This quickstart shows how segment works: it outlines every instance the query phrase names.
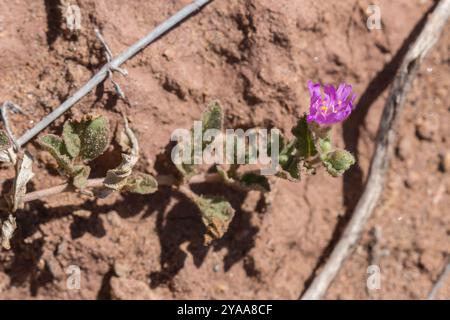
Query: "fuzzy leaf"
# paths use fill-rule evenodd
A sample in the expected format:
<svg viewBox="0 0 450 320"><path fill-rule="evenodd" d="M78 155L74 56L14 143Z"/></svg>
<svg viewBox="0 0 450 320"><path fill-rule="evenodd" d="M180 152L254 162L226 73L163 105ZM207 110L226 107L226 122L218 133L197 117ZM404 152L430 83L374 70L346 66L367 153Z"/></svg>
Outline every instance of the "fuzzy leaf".
<svg viewBox="0 0 450 320"><path fill-rule="evenodd" d="M204 241L205 245L210 244L213 240L220 239L225 233L228 229L228 227L234 215L235 211L231 206L229 202L221 198L206 198L198 197L195 201L202 215L202 220L207 229L206 233L204 237Z"/></svg>
<svg viewBox="0 0 450 320"><path fill-rule="evenodd" d="M23 209L24 205L24 199L26 192L26 186L29 181L33 178L34 174L32 171L32 164L33 162L31 157L26 151L21 158L19 158L16 164L16 174L11 191L7 196L8 202L13 213L19 209Z"/></svg>
<svg viewBox="0 0 450 320"><path fill-rule="evenodd" d="M140 194L150 194L156 192L158 187L158 184L155 178L153 176L143 173L139 172L131 175L127 180L126 184L123 189L129 192Z"/></svg>
<svg viewBox="0 0 450 320"><path fill-rule="evenodd" d="M1 231L0 234L1 241L1 245L4 249L8 250L11 248L10 241L13 235L13 234L17 227L16 223L16 219L10 213L7 220L2 223L0 220Z"/></svg>
<svg viewBox="0 0 450 320"><path fill-rule="evenodd" d="M74 167L73 185L77 188L82 190L86 187L88 179L91 169L89 166L83 165L78 165Z"/></svg>
<svg viewBox="0 0 450 320"><path fill-rule="evenodd" d="M324 138L318 138L317 140L317 144L316 148L321 156L330 152L332 148L331 139L328 137Z"/></svg>
<svg viewBox="0 0 450 320"><path fill-rule="evenodd" d="M81 144L80 132L81 127L78 123L69 120L64 123L62 137L66 147L67 151L71 157L72 158L74 158L78 156L80 152Z"/></svg>
<svg viewBox="0 0 450 320"><path fill-rule="evenodd" d="M301 171L302 163L299 159L292 158L292 159L283 169L278 172L277 172L276 176L290 181L292 182L296 182L300 181L301 177Z"/></svg>
<svg viewBox="0 0 450 320"><path fill-rule="evenodd" d="M202 137L207 130L211 129L222 130L223 126L223 111L219 103L215 102L209 105L203 113L201 118L202 126ZM193 164L187 164L184 163L180 164L175 164L175 166L181 175L183 180L188 179L197 173L197 165ZM192 129L191 134L192 143L191 146L191 156L193 160L194 154L194 132ZM202 141L202 150L204 150L211 142L206 141Z"/></svg>
<svg viewBox="0 0 450 320"><path fill-rule="evenodd" d="M217 102L212 102L203 113L202 116L202 128L203 134L206 130L213 129L222 130L223 126L223 111L219 103Z"/></svg>
<svg viewBox="0 0 450 320"><path fill-rule="evenodd" d="M3 151L8 149L11 145L10 140L6 132L2 130L0 130L0 151Z"/></svg>
<svg viewBox="0 0 450 320"><path fill-rule="evenodd" d="M298 122L296 126L292 129L292 133L296 138L296 148L299 156L304 158L308 158L313 156L317 154L317 151L315 147L314 142L313 136L308 126L307 118L305 114Z"/></svg>
<svg viewBox="0 0 450 320"><path fill-rule="evenodd" d="M73 176L73 165L69 154L62 138L52 134L49 134L42 137L38 140L39 145L45 150L49 152L57 162L59 167L60 167L66 175Z"/></svg>
<svg viewBox="0 0 450 320"><path fill-rule="evenodd" d="M90 116L85 120L81 122L83 127L80 138L81 138L81 148L80 153L83 160L87 161L91 161L103 154L109 144L110 136L109 122L107 118L103 116Z"/></svg>

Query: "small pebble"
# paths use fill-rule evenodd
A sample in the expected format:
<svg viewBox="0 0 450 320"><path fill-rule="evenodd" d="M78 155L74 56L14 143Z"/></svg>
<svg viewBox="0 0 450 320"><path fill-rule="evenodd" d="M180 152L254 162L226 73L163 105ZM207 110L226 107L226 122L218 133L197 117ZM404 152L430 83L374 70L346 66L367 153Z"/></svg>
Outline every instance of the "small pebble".
<svg viewBox="0 0 450 320"><path fill-rule="evenodd" d="M408 173L408 175L404 181L405 186L409 189L415 189L420 181L420 175L414 171L412 171Z"/></svg>
<svg viewBox="0 0 450 320"><path fill-rule="evenodd" d="M130 267L126 264L119 262L116 261L114 264L114 273L115 273L117 277L124 277L130 274Z"/></svg>
<svg viewBox="0 0 450 320"><path fill-rule="evenodd" d="M91 213L90 211L82 209L78 209L80 210L75 210L73 213L73 215L79 217L79 218L88 219L90 217Z"/></svg>
<svg viewBox="0 0 450 320"><path fill-rule="evenodd" d="M406 160L408 156L412 154L413 150L413 146L411 138L410 138L406 136L404 137L402 137L398 144L396 151L396 154L399 159L404 161L405 160Z"/></svg>
<svg viewBox="0 0 450 320"><path fill-rule="evenodd" d="M416 134L418 138L422 140L431 141L435 140L438 130L439 121L438 120L436 115L433 115L419 120L416 125Z"/></svg>
<svg viewBox="0 0 450 320"><path fill-rule="evenodd" d="M67 242L63 241L62 242L58 244L56 251L56 255L61 255L65 253L67 249Z"/></svg>
<svg viewBox="0 0 450 320"><path fill-rule="evenodd" d="M450 151L448 151L444 154L441 154L440 157L440 162L439 169L443 172L450 172Z"/></svg>

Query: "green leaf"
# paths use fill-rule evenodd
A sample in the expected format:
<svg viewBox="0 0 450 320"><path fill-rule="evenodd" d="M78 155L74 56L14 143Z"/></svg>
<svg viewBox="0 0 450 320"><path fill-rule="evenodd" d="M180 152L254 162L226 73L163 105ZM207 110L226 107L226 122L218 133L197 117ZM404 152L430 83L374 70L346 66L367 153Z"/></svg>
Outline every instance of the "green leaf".
<svg viewBox="0 0 450 320"><path fill-rule="evenodd" d="M89 166L83 165L78 165L74 167L74 171L73 184L76 188L80 189L84 189L86 187L91 168Z"/></svg>
<svg viewBox="0 0 450 320"><path fill-rule="evenodd" d="M81 147L81 141L80 134L82 130L82 126L78 123L69 120L64 123L62 137L69 155L73 158L77 157L79 155Z"/></svg>
<svg viewBox="0 0 450 320"><path fill-rule="evenodd" d="M132 174L127 180L124 190L134 193L141 194L150 194L156 192L158 188L158 184L155 178L148 174L138 172Z"/></svg>
<svg viewBox="0 0 450 320"><path fill-rule="evenodd" d="M283 148L280 148L279 159L279 163L285 170L289 164L289 163L294 155L295 157L295 140L292 141L287 144L285 146L283 142Z"/></svg>
<svg viewBox="0 0 450 320"><path fill-rule="evenodd" d="M6 132L2 130L0 130L0 151L2 151L7 149L12 146L11 145L10 140Z"/></svg>
<svg viewBox="0 0 450 320"><path fill-rule="evenodd" d="M223 126L223 112L221 107L219 103L217 102L212 102L203 113L202 116L202 128L203 134L206 130L213 129L222 130Z"/></svg>
<svg viewBox="0 0 450 320"><path fill-rule="evenodd" d="M234 216L235 210L231 206L229 202L223 199L218 197L212 198L206 198L198 197L195 201L202 215L202 220L207 230L204 239L205 246L209 244L214 240L220 239L225 233L228 229L229 225L231 221Z"/></svg>
<svg viewBox="0 0 450 320"><path fill-rule="evenodd" d="M223 126L223 110L218 102L212 102L206 109L202 114L201 123L202 121L202 138L206 131L211 129L222 130ZM187 164L184 163L180 164L175 164L176 169L178 170L181 175L181 180L185 180L188 179L197 173L197 165L193 164ZM194 130L191 130L191 137L192 141L191 146L191 158L194 159ZM208 142L202 140L202 151L213 141Z"/></svg>
<svg viewBox="0 0 450 320"><path fill-rule="evenodd" d="M39 145L45 150L49 152L57 162L59 167L67 174L72 177L73 173L73 166L72 161L63 141L62 138L52 134L49 134L42 137L38 140Z"/></svg>
<svg viewBox="0 0 450 320"><path fill-rule="evenodd" d="M286 164L282 166L282 170L277 173L276 176L293 182L297 182L300 181L301 177L301 169L303 165L303 160L302 160L296 156L292 156Z"/></svg>
<svg viewBox="0 0 450 320"><path fill-rule="evenodd" d="M296 126L292 129L292 133L296 138L296 147L298 155L302 157L307 158L311 157L317 154L317 151L314 142L313 135L308 126L306 113L298 122Z"/></svg>
<svg viewBox="0 0 450 320"><path fill-rule="evenodd" d="M330 136L325 138L318 138L317 141L317 146L316 148L321 156L325 155L323 154L327 154L331 151L332 147Z"/></svg>
<svg viewBox="0 0 450 320"><path fill-rule="evenodd" d="M351 167L355 163L355 159L351 153L345 150L339 149L329 153L323 157L323 163L329 174L335 177L338 177Z"/></svg>
<svg viewBox="0 0 450 320"><path fill-rule="evenodd" d="M81 135L81 151L80 149L81 157L86 161L91 161L103 154L109 144L110 136L109 122L107 118L103 116L89 116L88 119L82 122L83 128Z"/></svg>

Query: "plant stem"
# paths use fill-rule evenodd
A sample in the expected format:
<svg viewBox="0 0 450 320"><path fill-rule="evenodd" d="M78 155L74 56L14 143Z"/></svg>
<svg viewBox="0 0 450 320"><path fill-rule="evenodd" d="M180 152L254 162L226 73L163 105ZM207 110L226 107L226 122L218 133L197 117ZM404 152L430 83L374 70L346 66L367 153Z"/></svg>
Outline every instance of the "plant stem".
<svg viewBox="0 0 450 320"><path fill-rule="evenodd" d="M66 183L45 189L34 191L26 194L24 198L24 202L28 202L51 196L66 192L71 192L75 190L69 183ZM212 183L216 183L222 181L220 175L215 173L213 174L200 174L192 177L188 182L189 184ZM159 186L172 186L176 181L174 177L170 175L161 175L156 177ZM103 185L104 178L97 178L95 179L89 179L87 182L86 188L93 188L93 189L102 187Z"/></svg>
<svg viewBox="0 0 450 320"><path fill-rule="evenodd" d="M108 76L110 70L118 69L122 64L135 55L154 41L174 27L195 12L213 0L196 0L179 11L171 17L159 25L152 31L134 44L110 62L104 66L82 87L57 108L45 117L38 123L19 138L17 140L17 146L21 147L34 137L90 92Z"/></svg>

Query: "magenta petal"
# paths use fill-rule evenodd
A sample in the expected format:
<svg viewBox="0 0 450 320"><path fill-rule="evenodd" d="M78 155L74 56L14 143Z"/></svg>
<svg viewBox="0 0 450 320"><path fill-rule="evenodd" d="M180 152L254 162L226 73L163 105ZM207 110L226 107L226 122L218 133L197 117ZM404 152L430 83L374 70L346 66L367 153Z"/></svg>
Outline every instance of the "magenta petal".
<svg viewBox="0 0 450 320"><path fill-rule="evenodd" d="M314 96L319 97L321 98L322 94L321 93L321 85L319 83L315 84L310 80L309 82L308 80L308 88L312 97Z"/></svg>
<svg viewBox="0 0 450 320"><path fill-rule="evenodd" d="M321 84L315 84L309 80L308 85L311 97L310 102L310 112L307 118L308 123L314 121L319 124L328 125L340 122L348 118L353 109L353 103L357 95L352 92L352 86L344 83L340 84L337 89L332 85L324 85L324 97L322 101Z"/></svg>

